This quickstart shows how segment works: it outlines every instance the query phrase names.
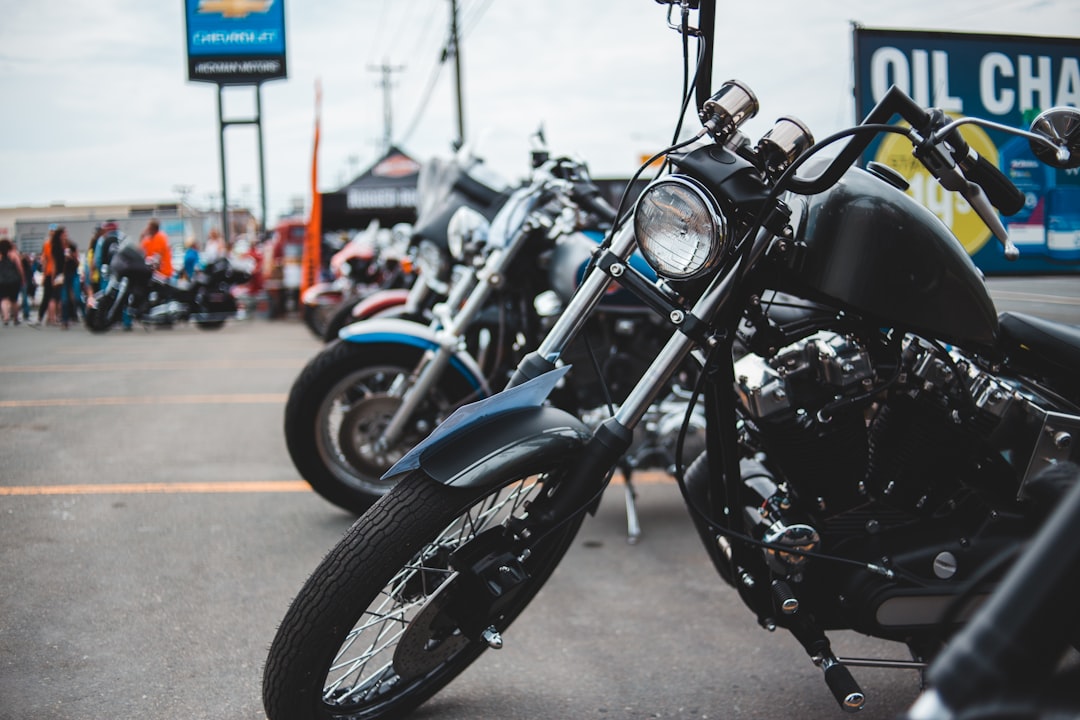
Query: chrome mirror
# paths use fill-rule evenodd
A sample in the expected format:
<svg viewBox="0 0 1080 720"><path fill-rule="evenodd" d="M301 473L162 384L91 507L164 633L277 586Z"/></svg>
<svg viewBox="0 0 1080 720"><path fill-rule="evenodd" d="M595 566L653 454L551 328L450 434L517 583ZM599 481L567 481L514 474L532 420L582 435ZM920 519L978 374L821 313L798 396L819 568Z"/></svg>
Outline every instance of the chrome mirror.
<svg viewBox="0 0 1080 720"><path fill-rule="evenodd" d="M1052 145L1034 140L1029 141L1033 153L1043 162L1056 168L1069 169L1080 167L1080 110L1072 107L1056 107L1040 113L1031 125L1031 132L1047 139Z"/></svg>

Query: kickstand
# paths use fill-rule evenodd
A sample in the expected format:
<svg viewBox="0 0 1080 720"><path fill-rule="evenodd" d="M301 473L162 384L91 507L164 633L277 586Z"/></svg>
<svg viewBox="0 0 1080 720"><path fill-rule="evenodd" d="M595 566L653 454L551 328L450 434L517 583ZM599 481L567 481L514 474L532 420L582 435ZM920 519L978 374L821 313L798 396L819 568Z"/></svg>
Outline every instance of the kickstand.
<svg viewBox="0 0 1080 720"><path fill-rule="evenodd" d="M638 516L636 504L637 494L632 483L632 468L627 465L620 465L620 470L624 480L624 489L627 523L627 542L630 544L636 544L641 536L641 529Z"/></svg>

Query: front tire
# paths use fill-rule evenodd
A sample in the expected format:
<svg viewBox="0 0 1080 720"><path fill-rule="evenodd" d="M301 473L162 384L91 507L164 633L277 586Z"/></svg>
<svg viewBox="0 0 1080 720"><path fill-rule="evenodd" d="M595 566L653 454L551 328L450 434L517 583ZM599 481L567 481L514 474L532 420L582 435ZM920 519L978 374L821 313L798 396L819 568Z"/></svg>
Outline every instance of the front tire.
<svg viewBox="0 0 1080 720"><path fill-rule="evenodd" d="M316 305L303 304L303 322L316 338L323 339L330 319L341 305L349 299L343 296L335 301Z"/></svg>
<svg viewBox="0 0 1080 720"><path fill-rule="evenodd" d="M93 308L88 305L84 313L84 322L87 329L94 333L103 333L109 330L112 324L110 320L110 312L116 300L115 293L101 292L94 299Z"/></svg>
<svg viewBox="0 0 1080 720"><path fill-rule="evenodd" d="M327 343L336 340L341 329L355 321L352 315L353 308L366 297L366 294L358 294L336 305L325 321L322 332L319 336Z"/></svg>
<svg viewBox="0 0 1080 720"><path fill-rule="evenodd" d="M391 394L392 386L409 376L418 365L424 352L421 348L395 343L354 343L336 340L311 360L292 385L285 411L285 437L288 452L301 476L322 496L333 504L360 515L395 484L381 479L382 474L466 399L475 399L475 387L451 365L447 367L395 445L383 450L373 446L400 403L400 395Z"/></svg>
<svg viewBox="0 0 1080 720"><path fill-rule="evenodd" d="M410 474L355 524L315 570L293 602L278 629L264 669L263 702L270 720L365 720L400 716L421 704L457 676L486 649L487 644L463 631L449 607L473 607L466 582L449 564L450 554L484 530L502 525L509 516L521 516L527 503L541 497L561 474L556 470L523 478L504 478L488 489L447 487L417 471ZM502 633L539 591L571 544L584 516L579 514L547 535L522 562L529 577L513 589L510 601L480 619Z"/></svg>

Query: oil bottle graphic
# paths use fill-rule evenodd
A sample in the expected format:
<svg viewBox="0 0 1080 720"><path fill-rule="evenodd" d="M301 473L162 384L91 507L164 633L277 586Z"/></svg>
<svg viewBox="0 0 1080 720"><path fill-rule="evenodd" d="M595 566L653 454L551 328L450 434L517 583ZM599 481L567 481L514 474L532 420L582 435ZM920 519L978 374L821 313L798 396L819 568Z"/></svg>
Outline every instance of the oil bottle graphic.
<svg viewBox="0 0 1080 720"><path fill-rule="evenodd" d="M1052 260L1080 262L1080 172L1076 169L1055 171L1055 183L1049 194L1047 205L1047 253Z"/></svg>

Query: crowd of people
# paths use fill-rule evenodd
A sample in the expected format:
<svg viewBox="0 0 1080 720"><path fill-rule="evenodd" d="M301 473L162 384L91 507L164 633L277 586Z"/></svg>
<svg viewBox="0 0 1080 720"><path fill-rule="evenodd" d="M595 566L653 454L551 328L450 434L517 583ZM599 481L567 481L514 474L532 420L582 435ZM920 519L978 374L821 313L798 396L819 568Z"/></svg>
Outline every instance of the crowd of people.
<svg viewBox="0 0 1080 720"><path fill-rule="evenodd" d="M195 238L187 238L180 266L175 272L169 239L157 219L151 219L137 241L120 231L117 223L111 220L97 226L82 253L64 225L52 225L39 253L20 253L10 238L0 238L0 318L4 326L24 324L36 327L55 326L65 329L84 318L87 298L108 285L110 259L126 244L133 244L159 273L169 278L191 280L200 263L226 253L220 232L211 229L205 251L201 253Z"/></svg>

